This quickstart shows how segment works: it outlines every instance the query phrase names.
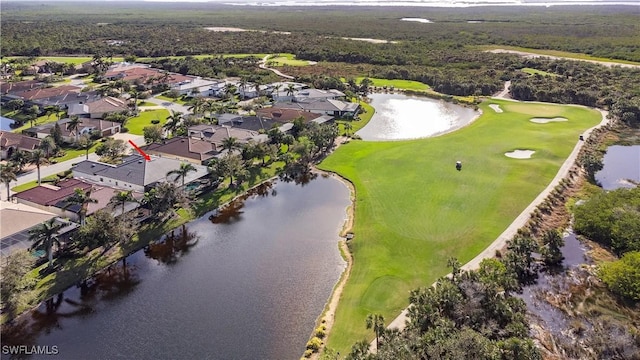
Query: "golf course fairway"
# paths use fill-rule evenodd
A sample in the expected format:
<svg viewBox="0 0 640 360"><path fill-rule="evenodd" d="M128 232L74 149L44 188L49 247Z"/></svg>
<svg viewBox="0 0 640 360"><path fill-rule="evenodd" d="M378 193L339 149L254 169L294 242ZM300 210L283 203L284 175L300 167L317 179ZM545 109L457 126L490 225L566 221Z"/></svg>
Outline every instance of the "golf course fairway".
<svg viewBox="0 0 640 360"><path fill-rule="evenodd" d="M410 289L431 285L438 277L448 274L447 259L454 257L464 264L493 242L544 188L553 178L574 147L581 133L601 122L601 114L594 110L576 106L515 102L490 99L480 105L483 115L467 127L439 137L405 141L377 142L353 141L340 147L319 165L320 169L335 172L352 182L356 189L354 235L349 245L354 259L350 276L343 291L327 343L328 347L346 355L356 341L373 338L373 332L366 329L365 320L369 313L383 314L386 325L407 306ZM503 154L517 149L536 151L530 159L512 159ZM563 117L569 121L539 124L529 121L534 117ZM504 112L496 113L489 104L497 104ZM456 161L462 161L462 171L456 171Z"/></svg>

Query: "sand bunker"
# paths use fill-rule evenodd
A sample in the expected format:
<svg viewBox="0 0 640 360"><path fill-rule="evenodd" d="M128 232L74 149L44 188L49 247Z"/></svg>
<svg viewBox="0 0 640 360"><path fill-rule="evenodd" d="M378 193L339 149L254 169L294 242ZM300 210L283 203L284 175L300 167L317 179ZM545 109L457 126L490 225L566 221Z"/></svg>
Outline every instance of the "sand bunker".
<svg viewBox="0 0 640 360"><path fill-rule="evenodd" d="M492 109L497 113L503 113L503 111L500 107L500 105L496 104L491 104L488 106Z"/></svg>
<svg viewBox="0 0 640 360"><path fill-rule="evenodd" d="M205 29L210 31L217 32L241 32L248 31L250 30L240 28L226 27L205 27Z"/></svg>
<svg viewBox="0 0 640 360"><path fill-rule="evenodd" d="M553 118L531 118L530 121L536 123L543 124L551 122L561 122L568 121L568 119L563 117L557 117Z"/></svg>
<svg viewBox="0 0 640 360"><path fill-rule="evenodd" d="M433 22L429 20L424 18L401 18L402 21L407 21L423 23L431 23Z"/></svg>
<svg viewBox="0 0 640 360"><path fill-rule="evenodd" d="M512 158L519 159L527 159L531 158L535 151L531 150L516 150L509 152L505 153L505 156Z"/></svg>

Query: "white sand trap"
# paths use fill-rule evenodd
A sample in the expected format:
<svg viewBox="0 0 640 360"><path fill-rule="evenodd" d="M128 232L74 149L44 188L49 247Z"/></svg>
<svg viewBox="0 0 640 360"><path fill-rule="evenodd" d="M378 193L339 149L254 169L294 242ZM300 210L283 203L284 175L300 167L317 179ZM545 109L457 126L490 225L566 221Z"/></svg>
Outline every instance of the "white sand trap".
<svg viewBox="0 0 640 360"><path fill-rule="evenodd" d="M544 124L552 122L563 122L568 121L568 119L563 117L556 117L554 118L531 118L530 121L536 123L540 124Z"/></svg>
<svg viewBox="0 0 640 360"><path fill-rule="evenodd" d="M493 109L496 113L503 113L503 111L500 107L500 105L496 104L490 104L489 107Z"/></svg>
<svg viewBox="0 0 640 360"><path fill-rule="evenodd" d="M512 158L519 159L527 159L531 158L535 151L531 150L516 150L509 152L505 153L505 156Z"/></svg>
<svg viewBox="0 0 640 360"><path fill-rule="evenodd" d="M432 23L432 21L424 18L401 18L402 21L407 21L423 23Z"/></svg>

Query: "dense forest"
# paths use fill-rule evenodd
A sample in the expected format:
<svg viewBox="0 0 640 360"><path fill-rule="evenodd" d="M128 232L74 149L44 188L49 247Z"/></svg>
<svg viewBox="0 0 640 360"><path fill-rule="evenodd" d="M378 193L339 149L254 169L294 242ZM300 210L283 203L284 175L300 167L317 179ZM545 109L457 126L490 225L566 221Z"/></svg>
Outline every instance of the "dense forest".
<svg viewBox="0 0 640 360"><path fill-rule="evenodd" d="M311 8L283 7L275 8L255 7L236 7L210 3L154 3L152 7L142 2L98 2L89 7L67 2L22 2L4 1L2 7L3 55L34 55L58 53L94 53L99 50L111 50L117 53L134 53L140 56L156 56L236 52L293 52L301 55L311 47L327 48L327 43L314 36L322 36L346 53L368 54L368 51L351 51L350 46L335 38L344 37L377 38L411 43L416 41L434 48L474 45L514 45L534 48L562 50L640 62L640 24L637 20L637 7L601 6L534 8L523 11L521 7L426 8L386 7L384 13L377 8L360 7L356 8L334 7ZM292 32L287 33L212 33L203 28L203 27L237 27L254 30ZM404 17L422 17L433 22L428 24L400 21ZM111 47L104 42L110 39L122 40L126 42L118 47ZM402 58L407 53L401 50L394 53Z"/></svg>

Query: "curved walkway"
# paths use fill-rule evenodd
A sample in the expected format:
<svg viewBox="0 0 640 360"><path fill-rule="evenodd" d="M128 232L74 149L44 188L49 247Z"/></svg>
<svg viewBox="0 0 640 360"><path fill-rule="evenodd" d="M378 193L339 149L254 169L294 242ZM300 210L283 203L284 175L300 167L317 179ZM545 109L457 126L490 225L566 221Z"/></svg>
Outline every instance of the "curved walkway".
<svg viewBox="0 0 640 360"><path fill-rule="evenodd" d="M474 258L462 266L462 270L474 270L478 268L481 261L487 258L493 258L497 250L502 249L506 244L509 239L516 235L518 229L524 226L528 221L531 214L539 204L541 204L560 182L564 178L568 175L569 171L576 161L579 153L585 142L579 140L576 144L573 150L562 165L554 178L549 184L520 214L498 237L495 241L491 243L488 247ZM408 308L405 308L386 328L404 329L408 320ZM592 131L609 123L608 112L604 110L598 109L602 116L601 122L597 125L587 130L582 134L586 141ZM375 352L376 348L375 339L370 344L370 351Z"/></svg>
<svg viewBox="0 0 640 360"><path fill-rule="evenodd" d="M296 79L292 76L284 74L278 70L273 68L270 68L266 66L266 62L271 55L267 55L260 61L259 66L260 68L274 72L275 74L287 79L294 80L292 79Z"/></svg>

